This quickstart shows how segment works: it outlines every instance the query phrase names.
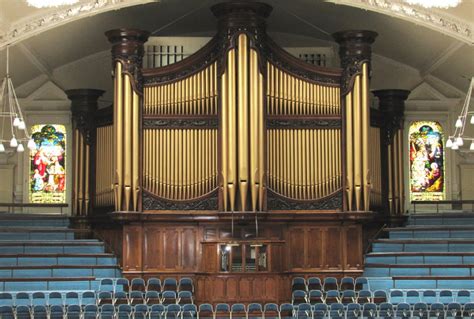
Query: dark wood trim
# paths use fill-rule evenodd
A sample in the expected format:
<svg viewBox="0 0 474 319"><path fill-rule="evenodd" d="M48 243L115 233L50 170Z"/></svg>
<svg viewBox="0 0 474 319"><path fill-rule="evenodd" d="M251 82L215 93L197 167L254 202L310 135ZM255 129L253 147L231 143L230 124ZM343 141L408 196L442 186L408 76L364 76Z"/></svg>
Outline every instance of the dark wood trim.
<svg viewBox="0 0 474 319"><path fill-rule="evenodd" d="M277 67L298 78L313 83L329 86L340 86L340 83L343 69L337 68L322 67L307 63L295 57L277 45L270 37L266 37L265 42L267 59Z"/></svg>
<svg viewBox="0 0 474 319"><path fill-rule="evenodd" d="M144 86L152 86L164 84L176 81L190 76L201 71L217 60L217 55L215 51L218 49L219 40L217 36L214 36L205 46L190 56L178 62L158 68L146 69L147 68L142 69L142 73L144 80Z"/></svg>

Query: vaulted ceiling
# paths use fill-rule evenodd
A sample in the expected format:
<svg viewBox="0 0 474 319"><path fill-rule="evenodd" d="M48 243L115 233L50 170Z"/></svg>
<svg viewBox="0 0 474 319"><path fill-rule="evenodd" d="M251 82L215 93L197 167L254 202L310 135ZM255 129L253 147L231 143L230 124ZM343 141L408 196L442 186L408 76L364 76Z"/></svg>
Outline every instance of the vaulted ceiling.
<svg viewBox="0 0 474 319"><path fill-rule="evenodd" d="M329 34L346 29L365 29L377 31L379 35L373 48L375 62L391 66L374 71L373 88L394 88L413 89L426 81L447 97L462 97L474 72L474 48L473 44L474 0L465 0L456 8L445 10L429 10L401 5L401 0L327 0L261 0L273 6L274 10L268 21L268 32L283 46L337 46ZM62 89L91 87L111 91L109 45L104 35L106 30L122 27L139 28L152 31L154 36L212 36L216 29L216 22L209 9L212 4L221 1L209 0L198 1L194 0L82 0L79 5L57 9L36 9L28 6L24 0L0 0L0 77L5 74L5 45L10 43L11 73L15 85L20 88L20 95L26 96L47 80ZM110 100L112 95L108 94L105 99Z"/></svg>

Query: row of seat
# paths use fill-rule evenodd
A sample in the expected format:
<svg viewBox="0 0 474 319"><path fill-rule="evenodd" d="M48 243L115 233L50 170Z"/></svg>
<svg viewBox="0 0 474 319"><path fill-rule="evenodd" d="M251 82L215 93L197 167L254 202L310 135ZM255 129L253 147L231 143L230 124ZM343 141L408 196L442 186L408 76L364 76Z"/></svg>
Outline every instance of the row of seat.
<svg viewBox="0 0 474 319"><path fill-rule="evenodd" d="M296 277L292 279L292 291L299 290L307 291L316 290L328 291L331 290L354 290L371 289L368 285L368 279L365 277L358 277L355 279L352 277L346 277L342 278L339 283L338 278L332 277L327 277L322 280L318 277L311 277L307 279L300 277Z"/></svg>
<svg viewBox="0 0 474 319"><path fill-rule="evenodd" d="M335 319L362 318L442 318L450 317L455 318L459 316L472 318L474 315L474 303L468 303L464 305L457 303L451 303L447 305L436 303L430 305L425 303L417 303L413 305L402 303L395 305L391 303L383 303L379 305L373 303L361 304L352 303L347 305L339 304L330 304L332 305L322 304L313 305L307 304L301 304L293 308L293 316L300 318L331 318Z"/></svg>
<svg viewBox="0 0 474 319"><path fill-rule="evenodd" d="M353 290L346 290L342 291L336 290L331 290L324 292L320 290L312 290L308 292L300 290L297 290L292 292L292 304L296 305L303 303L316 304L323 303L327 304L338 303L344 304L355 303L361 304L370 303L374 303L379 304L385 302L390 302L394 304L403 303L415 304L421 302L429 304L437 303L448 304L454 302L464 304L474 301L474 295L468 290L450 291L452 290L442 290L438 292L434 290L410 290L406 291L400 290L393 290L387 293L385 290L377 290L373 292L366 290L355 291Z"/></svg>
<svg viewBox="0 0 474 319"><path fill-rule="evenodd" d="M150 278L146 281L141 278L134 278L129 281L127 278L104 278L100 280L99 291L110 291L114 292L119 291L140 291L144 292L149 291L156 291L160 292L169 291L176 291L174 292L187 291L194 292L194 287L193 280L190 278L184 277L179 279L179 281L174 278L166 278L162 281L158 278Z"/></svg>
<svg viewBox="0 0 474 319"><path fill-rule="evenodd" d="M0 317L7 319L17 318L22 319L32 318L37 319L118 319L191 318L264 318L268 319L287 318L331 318L335 319L362 318L422 318L467 317L472 318L474 314L474 303L468 303L464 305L457 303L452 303L445 305L437 303L430 305L423 303L418 303L414 305L403 303L396 305L389 303L383 303L379 305L369 303L364 305L356 304L334 304L330 305L320 304L314 306L307 304L301 304L296 307L290 304L267 304L263 306L259 304L250 304L246 306L242 304L218 304L214 307L210 304L201 304L198 308L195 304L177 305L155 305L151 306L143 305L120 305L116 307L112 305L87 305L83 307L72 305L65 308L57 306L49 308L42 306L29 307L25 306L14 307L0 306Z"/></svg>
<svg viewBox="0 0 474 319"><path fill-rule="evenodd" d="M152 291L143 292L139 291L132 291L128 293L122 291L118 291L114 293L106 291L98 292L88 291L82 292L68 292L64 293L56 292L47 293L41 292L28 293L24 292L20 292L15 294L9 293L0 293L0 306L11 306L15 307L22 306L62 306L77 305L81 306L89 304L95 304L99 305L108 304L118 305L123 304L135 305L140 304L146 304L150 305L157 304L186 304L194 302L193 296L190 291L182 291L178 292L172 291L166 291L162 292Z"/></svg>

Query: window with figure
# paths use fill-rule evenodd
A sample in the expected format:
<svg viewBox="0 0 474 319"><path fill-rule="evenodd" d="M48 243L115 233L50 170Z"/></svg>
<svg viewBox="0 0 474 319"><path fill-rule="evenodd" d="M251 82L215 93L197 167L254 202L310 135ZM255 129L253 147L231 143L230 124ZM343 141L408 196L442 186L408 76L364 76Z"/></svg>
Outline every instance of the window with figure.
<svg viewBox="0 0 474 319"><path fill-rule="evenodd" d="M440 123L433 121L417 121L410 124L409 135L410 177L410 200L445 200L445 170L444 147L444 133Z"/></svg>
<svg viewBox="0 0 474 319"><path fill-rule="evenodd" d="M33 126L31 131L33 139L36 145L36 149L30 151L30 177L29 198L31 203L65 203L66 179L66 127L61 125L42 124Z"/></svg>

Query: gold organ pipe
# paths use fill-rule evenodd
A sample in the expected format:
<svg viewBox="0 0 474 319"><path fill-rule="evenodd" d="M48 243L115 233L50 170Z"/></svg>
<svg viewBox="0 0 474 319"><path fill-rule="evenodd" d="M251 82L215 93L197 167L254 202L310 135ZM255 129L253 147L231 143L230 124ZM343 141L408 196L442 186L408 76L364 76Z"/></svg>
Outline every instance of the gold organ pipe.
<svg viewBox="0 0 474 319"><path fill-rule="evenodd" d="M197 113L198 114L205 114L202 106L202 86L203 84L202 71L196 74L196 91L197 91L196 95Z"/></svg>
<svg viewBox="0 0 474 319"><path fill-rule="evenodd" d="M346 190L348 210L352 212L353 192L354 179L353 174L353 145L352 136L353 132L352 125L353 118L352 117L352 94L350 91L345 97L346 123L346 132L345 130L346 138Z"/></svg>
<svg viewBox="0 0 474 319"><path fill-rule="evenodd" d="M392 189L393 209L393 213L396 214L398 213L398 192L397 188L398 184L397 167L398 169L397 160L397 132L395 132L393 137L392 146L392 181L393 185Z"/></svg>
<svg viewBox="0 0 474 319"><path fill-rule="evenodd" d="M101 194L102 178L103 177L101 172L97 170L96 172L95 179L95 190L96 192L93 200L94 202L94 206L100 206L100 201L102 198ZM104 160L100 157L102 156L102 152L99 151L99 147L103 146L102 145L102 132L101 128L97 128L96 131L96 135L95 144L97 149L95 158L95 162L98 163L102 160ZM98 164L95 165L99 166Z"/></svg>
<svg viewBox="0 0 474 319"><path fill-rule="evenodd" d="M355 78L353 99L354 103L354 117L353 121L354 125L354 132L353 136L354 144L354 186L355 190L356 210L359 211L361 210L361 202L363 193L362 164L361 126L362 124L361 104L360 85L361 76L357 75Z"/></svg>
<svg viewBox="0 0 474 319"><path fill-rule="evenodd" d="M213 114L216 115L217 113L217 100L218 96L217 85L217 62L214 62L213 66L212 81L212 94L211 94L213 97L212 102L213 100Z"/></svg>
<svg viewBox="0 0 474 319"><path fill-rule="evenodd" d="M84 215L88 216L89 210L89 204L90 200L89 187L90 166L90 146L87 144L85 144L85 150L84 159L85 163L84 170Z"/></svg>
<svg viewBox="0 0 474 319"><path fill-rule="evenodd" d="M228 127L227 118L228 120L227 107L225 106L229 106L228 96L228 82L227 73L223 72L221 79L221 102L222 106L221 111L222 115L221 128L221 146L222 152L221 175L221 182L223 202L223 210L227 211L228 196L227 187L228 165L227 157L228 151L227 149L228 145Z"/></svg>
<svg viewBox="0 0 474 319"><path fill-rule="evenodd" d="M195 73L192 77L192 97L191 95L192 103L192 114L196 115L197 113L198 115L198 102L197 98L198 90L198 81L197 79L198 75L196 74Z"/></svg>
<svg viewBox="0 0 474 319"><path fill-rule="evenodd" d="M78 186L79 191L78 202L79 210L79 215L83 215L84 192L84 143L82 134L78 131L79 139L79 157L78 155L79 163L79 188Z"/></svg>
<svg viewBox="0 0 474 319"><path fill-rule="evenodd" d="M122 210L122 198L123 176L123 152L124 154L123 145L123 103L122 99L123 91L123 83L122 66L121 62L116 62L115 78L114 85L114 107L114 133L115 139L114 143L115 147L114 157L115 161L114 165L115 169L115 207L117 211Z"/></svg>
<svg viewBox="0 0 474 319"><path fill-rule="evenodd" d="M362 181L363 187L364 210L368 211L370 204L370 196L371 186L369 162L369 152L368 147L369 143L368 134L368 130L370 126L369 103L369 83L368 64L366 61L362 66L361 89L362 110L361 114L362 136Z"/></svg>
<svg viewBox="0 0 474 319"><path fill-rule="evenodd" d="M185 131L186 135L185 144L186 154L184 158L186 159L185 168L185 174L186 178L185 181L186 185L186 189L185 193L186 198L193 198L193 196L191 192L192 183L191 170L191 166L190 168L193 158L193 154L191 151L191 143L192 145L191 136L192 130L187 130Z"/></svg>
<svg viewBox="0 0 474 319"><path fill-rule="evenodd" d="M192 161L189 165L190 173L190 186L191 196L192 198L196 196L197 192L196 191L196 179L195 174L196 170L195 169L195 165L196 161ZM191 130L190 143L191 150L191 154L196 154L196 147L197 147L195 138L196 130Z"/></svg>
<svg viewBox="0 0 474 319"><path fill-rule="evenodd" d="M132 194L132 127L132 94L131 79L130 75L126 74L124 76L124 153L120 155L124 158L124 180L125 202L121 209L126 211L130 209L130 202Z"/></svg>
<svg viewBox="0 0 474 319"><path fill-rule="evenodd" d="M314 179L315 169L317 164L315 160L314 159L314 155L316 151L314 147L313 139L313 135L315 130L307 130L307 135L306 142L308 146L307 156L307 160L310 165L310 169L309 169L307 182L308 184L308 196L309 198L313 198L315 197L314 192L315 188L314 187Z"/></svg>
<svg viewBox="0 0 474 319"><path fill-rule="evenodd" d="M238 166L239 186L241 206L241 211L246 211L246 203L249 175L248 159L249 157L249 127L248 84L248 40L246 34L240 34L238 38L238 83L239 87L238 94L238 137Z"/></svg>
<svg viewBox="0 0 474 319"><path fill-rule="evenodd" d="M265 147L267 142L265 137L266 133L265 122L264 114L265 114L263 97L264 99L264 82L263 75L259 73L258 94L258 102L257 106L258 110L258 130L259 152L259 163L258 167L259 189L259 210L262 211L264 210L264 197L266 185L265 184Z"/></svg>
<svg viewBox="0 0 474 319"><path fill-rule="evenodd" d="M258 58L257 53L253 48L250 52L250 110L253 111L249 114L250 122L250 177L249 175L252 211L256 211L257 209L259 178L258 174L259 172L259 147L263 145L259 139L259 95L259 83Z"/></svg>
<svg viewBox="0 0 474 319"><path fill-rule="evenodd" d="M204 104L205 114L212 114L212 112L210 109L210 96L209 92L210 86L210 80L211 80L209 75L212 68L213 64L212 64L204 70L203 71L203 79L204 85L203 94L203 101L202 103Z"/></svg>
<svg viewBox="0 0 474 319"><path fill-rule="evenodd" d="M388 145L388 173L389 171L388 178L389 176L388 192L389 210L391 215L393 212L393 185L392 187L393 179L393 166L392 162L393 158L392 153L392 145Z"/></svg>
<svg viewBox="0 0 474 319"><path fill-rule="evenodd" d="M397 215L400 211L400 179L401 179L399 167L399 151L400 153L399 144L399 138L400 140L399 130L397 130L395 134L394 143L394 168L395 174L394 173L395 186L394 188L395 192L395 212Z"/></svg>
<svg viewBox="0 0 474 319"><path fill-rule="evenodd" d="M229 147L228 152L228 177L227 186L229 193L230 208L232 212L235 210L235 206L236 186L235 188L236 178L237 160L235 147L237 136L235 118L236 120L236 95L235 78L236 74L235 69L235 48L228 51L228 91L227 89L228 97L228 143Z"/></svg>
<svg viewBox="0 0 474 319"><path fill-rule="evenodd" d="M74 160L73 158L74 164L74 187L73 198L74 196L73 205L73 213L77 215L79 214L79 206L78 202L79 194L79 177L80 179L79 170L80 155L79 140L79 136L78 129L74 129L73 135L74 139Z"/></svg>
<svg viewBox="0 0 474 319"><path fill-rule="evenodd" d="M399 211L400 214L403 214L404 210L404 186L403 179L404 175L403 164L403 130L400 129L398 132L399 136L398 141L398 150L397 154L398 158L398 163L399 185L398 184L399 191L399 196L400 200Z"/></svg>
<svg viewBox="0 0 474 319"><path fill-rule="evenodd" d="M133 210L138 212L138 204L140 188L139 183L139 159L140 153L139 140L140 130L139 126L140 120L139 108L140 108L139 102L139 98L138 94L134 91L132 91L133 97L132 105L133 109L132 113L133 131L132 164L132 179L133 201Z"/></svg>

